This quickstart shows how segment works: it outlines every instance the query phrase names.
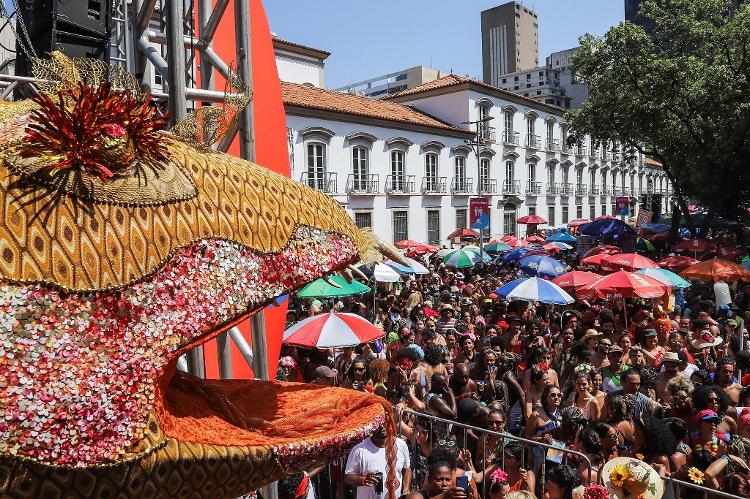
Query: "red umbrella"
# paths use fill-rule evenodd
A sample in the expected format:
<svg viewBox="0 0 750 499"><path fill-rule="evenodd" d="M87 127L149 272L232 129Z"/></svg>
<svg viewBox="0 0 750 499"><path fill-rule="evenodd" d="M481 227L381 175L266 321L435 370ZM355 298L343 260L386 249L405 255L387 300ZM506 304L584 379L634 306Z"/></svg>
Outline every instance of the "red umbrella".
<svg viewBox="0 0 750 499"><path fill-rule="evenodd" d="M501 238L500 241L505 243L513 247L520 247L525 246L529 244L526 240L519 239L513 236L506 235Z"/></svg>
<svg viewBox="0 0 750 499"><path fill-rule="evenodd" d="M448 239L452 239L457 237L466 238L478 238L480 237L479 233L467 228L462 228L464 229L459 229L455 231L448 235Z"/></svg>
<svg viewBox="0 0 750 499"><path fill-rule="evenodd" d="M671 288L667 285L663 283L645 275L621 270L601 278L588 285L582 287L577 290L576 297L583 299L608 298L617 298L615 297L628 298L638 297L645 298L656 298L661 297L671 292Z"/></svg>
<svg viewBox="0 0 750 499"><path fill-rule="evenodd" d="M394 244L395 247L401 249L405 249L414 247L422 245L421 244L421 243L408 239L406 240L402 240L395 243Z"/></svg>
<svg viewBox="0 0 750 499"><path fill-rule="evenodd" d="M544 244L542 247L544 250L554 252L558 252L562 250L557 246L551 243L546 243L548 244Z"/></svg>
<svg viewBox="0 0 750 499"><path fill-rule="evenodd" d="M587 266L602 266L602 260L610 255L606 253L600 253L581 259L580 262L581 264Z"/></svg>
<svg viewBox="0 0 750 499"><path fill-rule="evenodd" d="M601 278L602 276L595 273L584 271L573 271L559 276L551 281L561 287L566 289L571 288L576 288L590 284Z"/></svg>
<svg viewBox="0 0 750 499"><path fill-rule="evenodd" d="M587 258L599 254L610 254L608 255L620 253L622 251L619 247L611 245L600 245L592 248L583 255L582 258Z"/></svg>
<svg viewBox="0 0 750 499"><path fill-rule="evenodd" d="M733 248L721 247L716 250L715 254L716 258L732 261L736 259L739 253Z"/></svg>
<svg viewBox="0 0 750 499"><path fill-rule="evenodd" d="M650 235L646 238L654 242L659 241L666 241L669 239L670 235L670 231Z"/></svg>
<svg viewBox="0 0 750 499"><path fill-rule="evenodd" d="M357 314L331 312L312 316L297 323L285 331L283 337L283 343L308 348L339 348L359 345L369 342L384 336L385 332Z"/></svg>
<svg viewBox="0 0 750 499"><path fill-rule="evenodd" d="M518 219L516 223L536 225L540 224L547 224L547 221L543 218L537 215L528 215Z"/></svg>
<svg viewBox="0 0 750 499"><path fill-rule="evenodd" d="M619 254L609 255L601 261L602 268L606 270L626 270L631 272L637 270L649 268L658 268L659 266L652 260L636 253L621 253Z"/></svg>
<svg viewBox="0 0 750 499"><path fill-rule="evenodd" d="M586 224L591 223L592 220L588 219L575 219L571 221L566 225L570 228L578 227Z"/></svg>
<svg viewBox="0 0 750 499"><path fill-rule="evenodd" d="M681 252L685 251L693 253L702 253L709 250L714 249L715 245L711 242L703 239L688 239L681 241L672 246L673 251Z"/></svg>
<svg viewBox="0 0 750 499"><path fill-rule="evenodd" d="M528 243L534 243L543 244L545 241L545 239L535 235L527 237L526 236L525 241Z"/></svg>
<svg viewBox="0 0 750 499"><path fill-rule="evenodd" d="M712 281L734 281L741 280L750 281L750 272L739 265L730 261L715 258L710 260L700 262L689 267L679 274L686 279Z"/></svg>
<svg viewBox="0 0 750 499"><path fill-rule="evenodd" d="M421 256L429 253L433 253L437 251L437 247L429 245L424 244L420 244L411 248L406 254L407 256L412 258L416 256Z"/></svg>
<svg viewBox="0 0 750 499"><path fill-rule="evenodd" d="M685 256L671 256L663 259L657 262L660 267L664 268L673 272L678 273L684 270L688 267L697 263L698 263L698 260Z"/></svg>

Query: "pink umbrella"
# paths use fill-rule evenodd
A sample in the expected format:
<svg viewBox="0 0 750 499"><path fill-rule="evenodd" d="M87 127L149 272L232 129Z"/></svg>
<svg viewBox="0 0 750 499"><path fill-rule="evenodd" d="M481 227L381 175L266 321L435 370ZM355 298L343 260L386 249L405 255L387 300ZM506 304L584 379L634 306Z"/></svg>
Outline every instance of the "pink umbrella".
<svg viewBox="0 0 750 499"><path fill-rule="evenodd" d="M331 312L313 316L299 322L285 331L283 337L284 344L309 348L339 348L353 346L369 342L384 336L385 332L357 314Z"/></svg>

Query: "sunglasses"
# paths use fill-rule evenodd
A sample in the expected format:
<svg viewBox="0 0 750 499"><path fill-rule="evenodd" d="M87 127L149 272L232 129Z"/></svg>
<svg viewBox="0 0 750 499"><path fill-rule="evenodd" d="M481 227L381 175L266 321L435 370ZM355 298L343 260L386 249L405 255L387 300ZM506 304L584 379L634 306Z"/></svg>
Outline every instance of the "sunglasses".
<svg viewBox="0 0 750 499"><path fill-rule="evenodd" d="M503 420L499 421L489 421L488 425L489 424L491 426L499 426L504 425L507 423Z"/></svg>
<svg viewBox="0 0 750 499"><path fill-rule="evenodd" d="M720 399L716 397L711 397L713 398L708 398L707 401L711 403L720 403Z"/></svg>
<svg viewBox="0 0 750 499"><path fill-rule="evenodd" d="M549 394L549 397L557 398L561 398L562 396L563 395L559 392L554 392Z"/></svg>
<svg viewBox="0 0 750 499"><path fill-rule="evenodd" d="M353 367L352 370L358 372L364 372L366 369L363 367Z"/></svg>
<svg viewBox="0 0 750 499"><path fill-rule="evenodd" d="M451 448L456 446L456 442L452 440L449 440L441 439L437 441L439 446L447 447Z"/></svg>

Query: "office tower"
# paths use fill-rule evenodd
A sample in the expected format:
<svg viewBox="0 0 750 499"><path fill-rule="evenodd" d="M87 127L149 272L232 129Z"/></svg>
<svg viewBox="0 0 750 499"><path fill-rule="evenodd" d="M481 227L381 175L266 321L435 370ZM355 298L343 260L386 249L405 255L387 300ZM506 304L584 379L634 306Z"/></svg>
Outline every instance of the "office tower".
<svg viewBox="0 0 750 499"><path fill-rule="evenodd" d="M538 18L536 13L519 2L509 2L502 5L483 11L481 15L482 48L483 70L483 82L493 85L497 85L501 75L539 67L538 30Z"/></svg>

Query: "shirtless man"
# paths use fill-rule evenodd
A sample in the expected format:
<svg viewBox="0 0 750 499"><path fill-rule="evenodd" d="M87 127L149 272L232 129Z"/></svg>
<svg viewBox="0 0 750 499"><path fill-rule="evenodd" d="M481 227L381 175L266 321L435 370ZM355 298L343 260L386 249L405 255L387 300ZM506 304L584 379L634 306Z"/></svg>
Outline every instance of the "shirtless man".
<svg viewBox="0 0 750 499"><path fill-rule="evenodd" d="M671 404L671 395L667 385L669 381L677 376L683 376L679 372L680 359L677 353L673 352L666 352L662 358L663 371L658 373L656 380L656 393L657 399Z"/></svg>
<svg viewBox="0 0 750 499"><path fill-rule="evenodd" d="M469 370L466 364L458 364L455 368L454 373L450 379L450 386L453 391L457 402L462 400L465 398L478 398L478 389L475 381L469 377Z"/></svg>
<svg viewBox="0 0 750 499"><path fill-rule="evenodd" d="M724 390L730 399L732 406L736 406L739 402L740 393L743 387L733 379L736 369L735 360L731 357L724 357L718 361L716 376L716 384Z"/></svg>

